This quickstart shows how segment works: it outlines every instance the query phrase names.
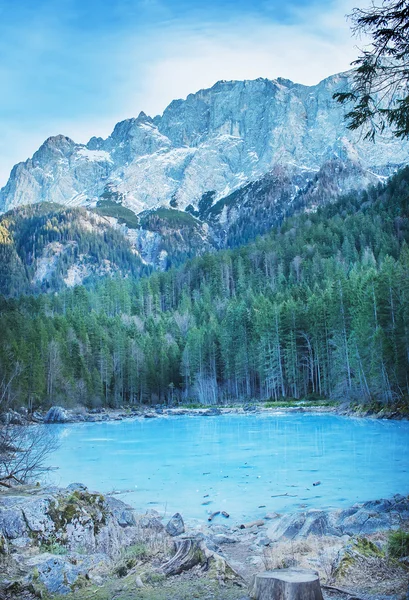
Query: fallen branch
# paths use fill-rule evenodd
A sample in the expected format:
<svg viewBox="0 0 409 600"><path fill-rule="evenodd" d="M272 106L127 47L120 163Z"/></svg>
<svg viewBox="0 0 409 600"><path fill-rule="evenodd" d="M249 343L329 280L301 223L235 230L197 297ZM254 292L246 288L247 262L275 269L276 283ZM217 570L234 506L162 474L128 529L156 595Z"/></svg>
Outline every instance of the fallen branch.
<svg viewBox="0 0 409 600"><path fill-rule="evenodd" d="M259 527L264 525L266 523L262 520L257 520L255 521L243 524L242 524L238 527L241 529L246 529L255 526Z"/></svg>
<svg viewBox="0 0 409 600"><path fill-rule="evenodd" d="M345 594L349 596L355 600L363 600L363 599L359 597L354 593L344 589L324 584L321 584L321 587L330 591L332 591Z"/></svg>
<svg viewBox="0 0 409 600"><path fill-rule="evenodd" d="M271 496L271 498L282 497L296 497L299 495L291 495L287 493L283 493L285 494L280 494Z"/></svg>
<svg viewBox="0 0 409 600"><path fill-rule="evenodd" d="M214 517L220 514L220 511L217 511L215 512L210 515L209 514L208 521L210 522L212 521Z"/></svg>

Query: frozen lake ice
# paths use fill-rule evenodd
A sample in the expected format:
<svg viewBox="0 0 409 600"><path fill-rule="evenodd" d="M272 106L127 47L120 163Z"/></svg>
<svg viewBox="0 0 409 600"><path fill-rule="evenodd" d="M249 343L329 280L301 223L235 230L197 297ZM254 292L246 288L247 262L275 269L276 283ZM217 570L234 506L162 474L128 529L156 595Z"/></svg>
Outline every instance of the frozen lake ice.
<svg viewBox="0 0 409 600"><path fill-rule="evenodd" d="M50 464L59 468L51 472L52 483L63 486L80 481L90 488L103 492L120 491L118 497L141 511L153 508L170 515L178 511L187 519L206 519L210 512L226 510L234 523L263 517L266 512L298 511L307 508L332 508L350 506L356 502L409 493L409 422L351 418L325 414L282 414L228 415L210 417L192 416L176 416L153 419L138 419L115 422L50 425L59 437L60 446L50 459Z"/></svg>

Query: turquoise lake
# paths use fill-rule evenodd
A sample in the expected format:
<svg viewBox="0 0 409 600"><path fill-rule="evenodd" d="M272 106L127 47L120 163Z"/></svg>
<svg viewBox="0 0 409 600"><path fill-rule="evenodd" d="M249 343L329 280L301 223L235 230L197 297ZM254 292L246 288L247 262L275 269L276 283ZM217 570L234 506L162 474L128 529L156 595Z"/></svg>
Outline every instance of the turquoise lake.
<svg viewBox="0 0 409 600"><path fill-rule="evenodd" d="M396 493L407 494L409 490L409 422L357 419L325 414L228 415L212 417L178 416L153 419L138 419L115 422L50 425L58 436L60 447L50 457L52 483L63 486L73 482L84 482L88 487L105 493L115 491L124 492L116 496L142 511L153 508L170 515L178 511L187 519L206 519L210 512L226 510L234 522L263 517L266 512L296 511L305 508L329 508L350 506L356 502L391 496Z"/></svg>

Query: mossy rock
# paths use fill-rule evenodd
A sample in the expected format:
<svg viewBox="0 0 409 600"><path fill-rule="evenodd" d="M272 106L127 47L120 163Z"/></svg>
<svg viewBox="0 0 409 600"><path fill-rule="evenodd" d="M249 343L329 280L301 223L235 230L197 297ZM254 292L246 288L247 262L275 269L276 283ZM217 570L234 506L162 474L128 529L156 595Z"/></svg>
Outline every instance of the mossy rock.
<svg viewBox="0 0 409 600"><path fill-rule="evenodd" d="M52 502L48 510L48 514L54 523L57 533L65 529L67 525L80 518L80 517L87 513L94 523L94 534L97 535L101 528L106 522L108 512L105 505L105 499L103 495L99 494L93 494L87 491L77 490L67 497L65 496L59 497L58 502Z"/></svg>
<svg viewBox="0 0 409 600"><path fill-rule="evenodd" d="M354 543L354 550L361 555L367 557L383 557L384 553L371 541L367 538L363 537L359 537Z"/></svg>
<svg viewBox="0 0 409 600"><path fill-rule="evenodd" d="M9 552L8 545L6 538L1 534L0 535L0 557L8 555Z"/></svg>

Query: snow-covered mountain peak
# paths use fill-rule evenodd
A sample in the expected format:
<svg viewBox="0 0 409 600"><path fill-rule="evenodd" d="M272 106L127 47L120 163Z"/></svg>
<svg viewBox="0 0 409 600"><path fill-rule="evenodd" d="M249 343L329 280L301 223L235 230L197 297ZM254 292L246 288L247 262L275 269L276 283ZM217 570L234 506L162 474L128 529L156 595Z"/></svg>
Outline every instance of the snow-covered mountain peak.
<svg viewBox="0 0 409 600"><path fill-rule="evenodd" d="M381 174L390 171L392 165L401 165L409 160L409 143L395 138L387 131L373 144L347 129L344 119L345 109L333 100L333 93L348 86L350 73L342 73L327 78L314 86L301 85L282 78L271 80L263 78L241 81L219 81L211 87L171 102L161 115L152 119L142 111L138 116L117 123L108 139L93 137L85 146L61 135L49 138L30 159L14 168L7 184L0 192L0 211L22 204L51 201L67 204L89 204L116 193L123 204L137 213L145 209L168 205L182 210L191 205L196 209L204 193L211 192L214 201L273 170L276 165L287 166L299 172L317 172L325 162L333 158L355 162L360 166L357 173L367 170Z"/></svg>

